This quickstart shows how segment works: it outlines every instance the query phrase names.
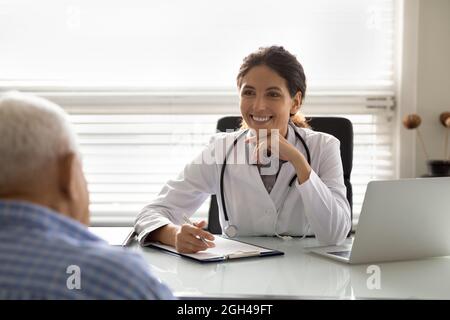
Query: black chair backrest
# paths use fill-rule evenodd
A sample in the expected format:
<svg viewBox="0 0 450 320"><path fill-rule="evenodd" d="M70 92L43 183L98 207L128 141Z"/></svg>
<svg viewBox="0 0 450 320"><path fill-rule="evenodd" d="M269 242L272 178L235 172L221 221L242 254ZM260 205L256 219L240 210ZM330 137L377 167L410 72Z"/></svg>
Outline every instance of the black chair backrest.
<svg viewBox="0 0 450 320"><path fill-rule="evenodd" d="M352 187L350 180L352 168L353 154L353 127L351 121L345 118L339 117L306 117L307 121L313 130L330 134L336 137L340 142L340 149L343 168L344 182L347 189L347 198L350 205L351 213L351 219L353 218L352 207ZM219 213L216 195L212 195L209 211L208 224L208 229L211 233L218 234L222 233L219 218ZM218 120L217 127L217 132L225 132L228 130L235 130L239 129L241 125L242 117L238 116L227 116Z"/></svg>

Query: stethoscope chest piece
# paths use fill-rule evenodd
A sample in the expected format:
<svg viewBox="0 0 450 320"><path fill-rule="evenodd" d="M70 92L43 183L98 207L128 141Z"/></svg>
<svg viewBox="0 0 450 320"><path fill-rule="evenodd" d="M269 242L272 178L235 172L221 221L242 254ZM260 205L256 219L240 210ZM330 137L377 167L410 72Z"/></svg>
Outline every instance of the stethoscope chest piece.
<svg viewBox="0 0 450 320"><path fill-rule="evenodd" d="M237 235L237 227L233 225L230 225L225 228L225 233L228 237L233 238Z"/></svg>

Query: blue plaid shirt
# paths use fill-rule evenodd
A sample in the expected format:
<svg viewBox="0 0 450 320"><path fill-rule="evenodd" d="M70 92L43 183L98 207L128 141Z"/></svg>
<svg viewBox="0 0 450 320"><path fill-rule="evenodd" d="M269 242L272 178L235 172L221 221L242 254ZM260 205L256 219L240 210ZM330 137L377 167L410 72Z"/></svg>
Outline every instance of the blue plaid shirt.
<svg viewBox="0 0 450 320"><path fill-rule="evenodd" d="M106 242L89 232L84 225L44 207L26 202L16 201L0 201L0 299L174 299L167 287L159 282L150 272L149 268L142 257L128 249L109 246Z"/></svg>

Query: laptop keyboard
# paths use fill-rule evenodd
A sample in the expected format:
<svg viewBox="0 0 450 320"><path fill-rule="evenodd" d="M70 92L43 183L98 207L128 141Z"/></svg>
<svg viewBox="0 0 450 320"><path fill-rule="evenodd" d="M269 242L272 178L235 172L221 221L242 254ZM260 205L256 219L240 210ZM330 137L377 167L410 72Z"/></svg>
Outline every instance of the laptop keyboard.
<svg viewBox="0 0 450 320"><path fill-rule="evenodd" d="M339 251L335 252L328 252L326 253L330 254L346 258L349 258L350 256L351 251Z"/></svg>

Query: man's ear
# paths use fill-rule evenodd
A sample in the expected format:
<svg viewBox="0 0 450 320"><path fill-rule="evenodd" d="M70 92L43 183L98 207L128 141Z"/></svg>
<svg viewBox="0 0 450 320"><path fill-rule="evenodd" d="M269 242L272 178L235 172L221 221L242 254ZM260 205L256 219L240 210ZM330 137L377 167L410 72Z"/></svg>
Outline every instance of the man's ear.
<svg viewBox="0 0 450 320"><path fill-rule="evenodd" d="M75 165L76 157L74 153L68 153L59 158L58 165L58 187L61 195L67 200L73 200L76 196L75 183Z"/></svg>
<svg viewBox="0 0 450 320"><path fill-rule="evenodd" d="M294 97L293 96L292 102L293 100L292 106L290 110L290 114L292 115L297 113L299 111L301 104L302 100L302 96L301 91L298 91Z"/></svg>
<svg viewBox="0 0 450 320"><path fill-rule="evenodd" d="M70 217L86 225L89 225L89 196L84 176L81 169L80 157L74 153L68 153L60 158L59 163L59 191L65 214Z"/></svg>

